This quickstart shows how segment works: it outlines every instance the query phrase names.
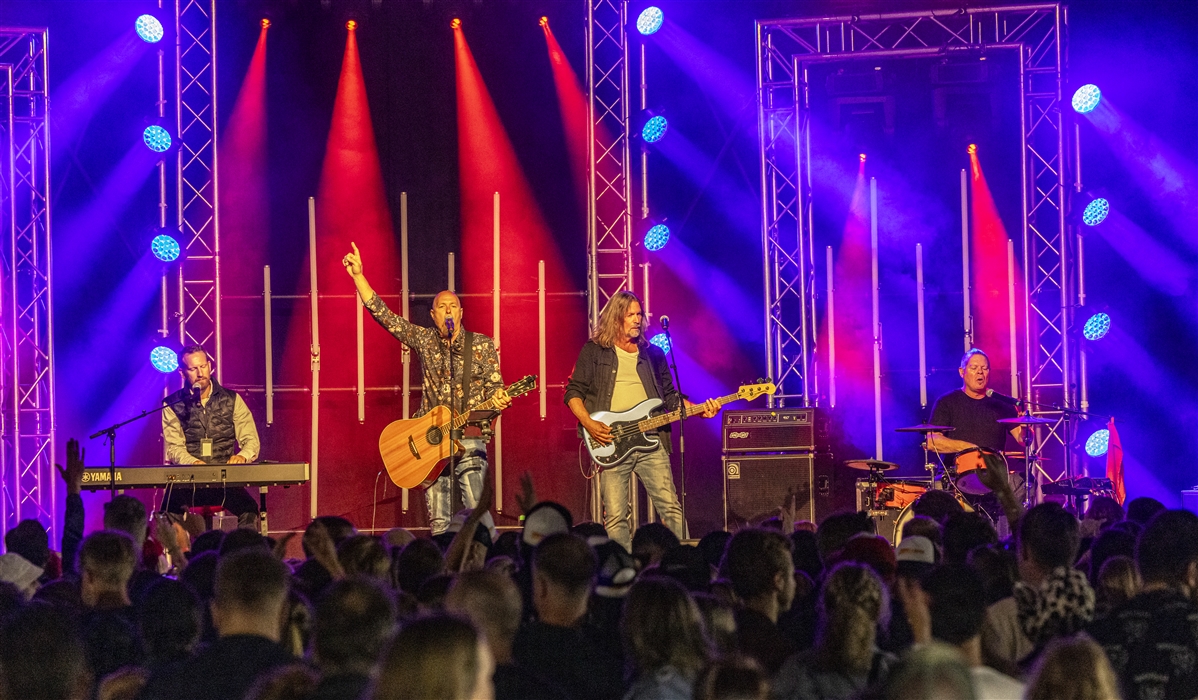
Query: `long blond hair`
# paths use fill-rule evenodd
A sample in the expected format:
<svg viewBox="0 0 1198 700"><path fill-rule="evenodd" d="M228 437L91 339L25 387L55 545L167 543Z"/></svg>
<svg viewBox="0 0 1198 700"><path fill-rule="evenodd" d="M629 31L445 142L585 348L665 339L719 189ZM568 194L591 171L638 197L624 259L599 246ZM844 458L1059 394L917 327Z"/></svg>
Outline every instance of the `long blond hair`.
<svg viewBox="0 0 1198 700"><path fill-rule="evenodd" d="M611 348L623 335L623 322L628 309L631 303L635 302L643 308L643 305L635 293L628 291L621 291L611 296L601 311L595 327L592 332L591 339L597 344L605 348ZM644 343L645 325L644 315L642 316L641 327L641 332L636 341L639 345Z"/></svg>

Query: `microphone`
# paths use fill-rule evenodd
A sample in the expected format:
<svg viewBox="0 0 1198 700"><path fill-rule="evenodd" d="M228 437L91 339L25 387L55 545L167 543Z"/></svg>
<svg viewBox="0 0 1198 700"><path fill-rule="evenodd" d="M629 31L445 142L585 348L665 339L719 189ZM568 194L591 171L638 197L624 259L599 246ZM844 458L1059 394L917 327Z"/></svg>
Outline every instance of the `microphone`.
<svg viewBox="0 0 1198 700"><path fill-rule="evenodd" d="M994 398L1002 402L1012 406L1021 406L1024 402L1020 399L997 392L992 389L986 389L986 396L990 398Z"/></svg>
<svg viewBox="0 0 1198 700"><path fill-rule="evenodd" d="M454 331L454 322L452 317L446 315L445 322L448 337L452 338Z"/></svg>
<svg viewBox="0 0 1198 700"><path fill-rule="evenodd" d="M668 315L661 315L659 318L659 323L660 327L664 330L668 330L670 325L670 320Z"/></svg>

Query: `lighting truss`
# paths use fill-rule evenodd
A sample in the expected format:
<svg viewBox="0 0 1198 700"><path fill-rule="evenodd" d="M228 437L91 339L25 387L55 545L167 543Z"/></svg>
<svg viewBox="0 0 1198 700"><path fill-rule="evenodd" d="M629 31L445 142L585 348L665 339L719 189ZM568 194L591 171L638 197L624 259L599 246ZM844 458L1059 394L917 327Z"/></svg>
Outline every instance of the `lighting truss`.
<svg viewBox="0 0 1198 700"><path fill-rule="evenodd" d="M804 69L808 61L943 53L960 48L1011 47L1020 50L1022 153L1022 224L1025 336L1021 394L1039 404L1074 407L1077 379L1075 338L1070 333L1073 300L1076 295L1076 249L1067 227L1071 134L1065 123L1066 16L1058 2L1006 7L900 13L855 17L795 18L757 21L757 80L762 190L762 223L766 365L780 388L771 401L815 404L815 302L809 90ZM1054 472L1042 474L1052 480L1070 475L1070 429L1060 420L1041 436Z"/></svg>
<svg viewBox="0 0 1198 700"><path fill-rule="evenodd" d="M47 106L48 62L47 29L0 28L0 227L4 232L0 244L0 399L3 427L0 433L0 528L4 533L22 519L37 518L47 527L52 541L56 541L57 478L55 474L52 291L49 126Z"/></svg>
<svg viewBox="0 0 1198 700"><path fill-rule="evenodd" d="M178 154L177 158L178 200L178 221L183 251L178 276L178 339L182 345L201 344L217 359L221 353L221 310L220 250L217 178L216 0L176 0L177 57L176 68ZM219 361L216 366L218 381L222 372Z"/></svg>
<svg viewBox="0 0 1198 700"><path fill-rule="evenodd" d="M629 62L626 0L589 0L587 20L587 53L586 58L589 122L588 127L588 277L589 318L593 327L603 306L615 293L632 289L632 237L629 118Z"/></svg>

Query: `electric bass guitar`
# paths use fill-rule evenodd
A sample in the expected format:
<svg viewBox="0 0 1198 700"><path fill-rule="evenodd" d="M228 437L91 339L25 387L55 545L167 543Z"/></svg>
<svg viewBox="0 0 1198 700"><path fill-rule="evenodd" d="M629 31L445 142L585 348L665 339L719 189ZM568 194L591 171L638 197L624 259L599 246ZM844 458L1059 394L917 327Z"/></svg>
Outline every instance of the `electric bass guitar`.
<svg viewBox="0 0 1198 700"><path fill-rule="evenodd" d="M610 427L613 441L605 445L599 443L584 431L585 443L593 461L602 468L614 466L622 461L632 452L650 452L658 447L660 440L657 435L647 435L645 432L681 420L681 409L655 416L650 413L662 404L661 398L650 398L623 412L601 411L591 414L591 418ZM736 393L714 399L722 405L738 399L752 400L763 394L775 394L776 386L771 381L752 385L742 385ZM688 417L698 414L701 410L696 406L688 410Z"/></svg>
<svg viewBox="0 0 1198 700"><path fill-rule="evenodd" d="M440 405L434 407L422 417L391 422L382 432L379 439L379 450L389 477L398 486L409 489L430 484L438 478L447 463L461 448L460 444L451 438L452 432L461 429L469 420L469 411L453 418L449 406ZM529 375L506 387L508 397L515 398L533 391L537 385L537 376ZM493 397L472 407L471 411L497 410L497 400Z"/></svg>

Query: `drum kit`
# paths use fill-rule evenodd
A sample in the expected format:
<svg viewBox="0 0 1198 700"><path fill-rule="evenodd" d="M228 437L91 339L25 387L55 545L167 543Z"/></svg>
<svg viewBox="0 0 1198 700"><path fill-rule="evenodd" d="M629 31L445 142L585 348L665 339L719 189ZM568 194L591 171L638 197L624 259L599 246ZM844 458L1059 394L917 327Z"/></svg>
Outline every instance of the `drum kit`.
<svg viewBox="0 0 1198 700"><path fill-rule="evenodd" d="M957 454L951 463L939 464L930 459L926 436L933 433L946 434L955 430L952 426L921 424L896 429L896 432L920 434L923 438L924 464L927 476L915 478L889 478L886 474L899 468L895 463L869 459L850 460L843 463L846 467L868 472L867 478L858 480L858 488L863 494L863 508L879 525L879 534L886 537L888 524L893 522L892 544L899 545L903 526L914 516L913 507L916 500L931 489L948 491L967 512L978 512L997 523L1002 511L997 499L979 477L980 470L985 468L981 448L974 448ZM1023 451L1001 452L1001 456L1008 465L1011 484L1018 499L1024 499L1028 490L1025 485L1032 482L1032 464L1045 458L1032 454L1031 441L1027 440ZM1052 420L1038 416L1022 415L997 421L1012 427L1050 424ZM1022 468L1011 470L1012 462L1022 463Z"/></svg>

